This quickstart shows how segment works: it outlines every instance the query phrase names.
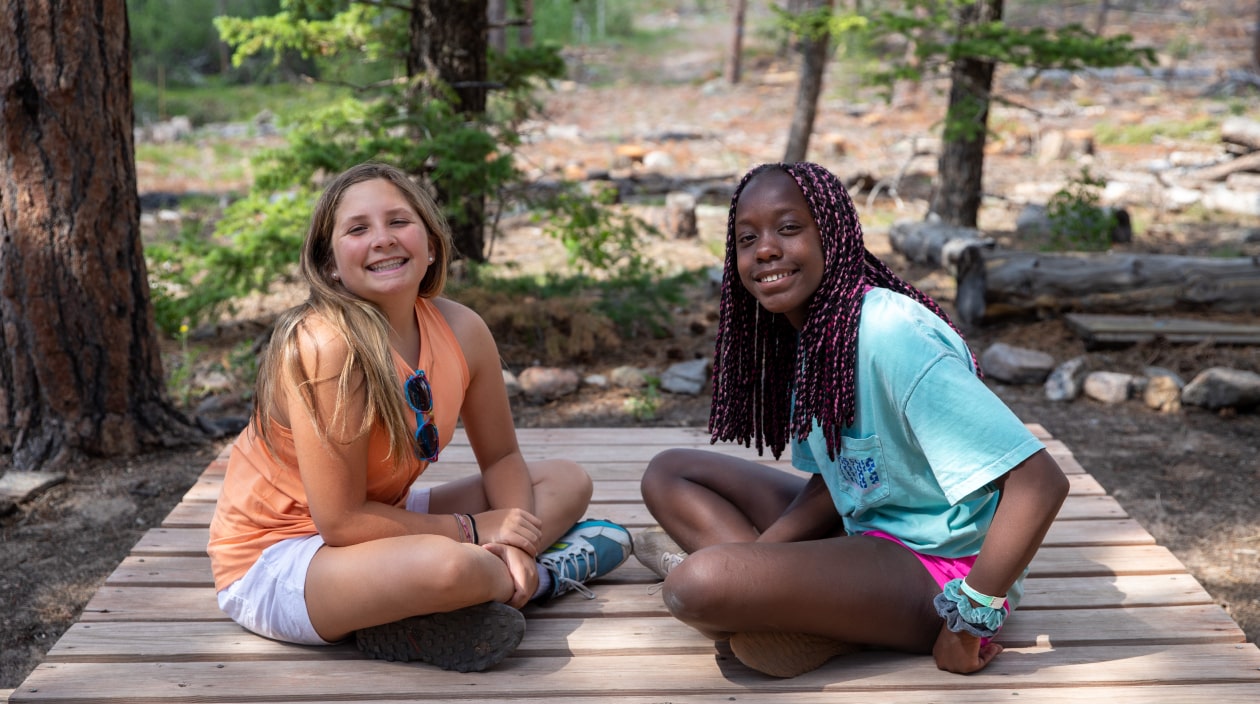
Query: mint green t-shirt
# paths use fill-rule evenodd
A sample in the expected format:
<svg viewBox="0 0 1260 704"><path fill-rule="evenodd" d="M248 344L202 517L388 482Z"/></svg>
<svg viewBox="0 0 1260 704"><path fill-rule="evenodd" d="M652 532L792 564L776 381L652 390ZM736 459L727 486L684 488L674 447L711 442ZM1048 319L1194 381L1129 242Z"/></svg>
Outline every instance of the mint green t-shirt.
<svg viewBox="0 0 1260 704"><path fill-rule="evenodd" d="M792 465L806 472L821 473L849 534L884 530L920 553L952 558L978 554L999 500L994 481L1044 446L975 374L972 356L961 337L931 311L909 297L881 288L873 288L865 296L859 328L855 424L843 431L842 447L834 461L828 458L825 439L817 423L805 442L792 442Z"/></svg>

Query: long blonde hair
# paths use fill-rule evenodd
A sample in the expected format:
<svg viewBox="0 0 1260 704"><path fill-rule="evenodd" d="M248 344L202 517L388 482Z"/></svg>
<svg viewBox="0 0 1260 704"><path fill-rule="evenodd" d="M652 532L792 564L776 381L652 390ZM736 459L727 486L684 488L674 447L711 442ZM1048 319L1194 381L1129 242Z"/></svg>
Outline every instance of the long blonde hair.
<svg viewBox="0 0 1260 704"><path fill-rule="evenodd" d="M300 273L310 287L308 300L280 314L260 365L256 385L254 426L273 455L272 412L285 379L300 393L306 410L325 441L331 436L346 442L362 437L380 423L388 431L390 452L396 467L412 454L413 441L406 422L412 413L404 402L391 353L389 321L377 306L353 294L333 278L334 262L332 240L337 210L346 191L354 185L376 179L386 180L396 187L420 217L428 233L433 260L419 286L417 296L427 298L438 296L445 286L449 261L454 250L447 221L431 195L402 170L381 163L363 163L346 170L329 184L315 205L300 257ZM347 344L348 352L338 378L336 409L330 419L320 419L314 401L314 384L322 380L308 378L300 359L299 332L312 315L332 326ZM349 379L358 378L360 372L365 384L366 409L359 428L347 429L346 403L351 392Z"/></svg>

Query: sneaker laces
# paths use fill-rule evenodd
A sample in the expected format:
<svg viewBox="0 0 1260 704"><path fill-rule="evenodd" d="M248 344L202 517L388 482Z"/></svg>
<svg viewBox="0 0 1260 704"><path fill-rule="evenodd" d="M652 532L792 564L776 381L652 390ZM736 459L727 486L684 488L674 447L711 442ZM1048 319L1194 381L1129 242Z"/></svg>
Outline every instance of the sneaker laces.
<svg viewBox="0 0 1260 704"><path fill-rule="evenodd" d="M659 562L663 571L667 574L684 561L688 554L685 553L663 552L660 556ZM655 595L663 589L664 581L661 581L649 586L647 594L651 595Z"/></svg>
<svg viewBox="0 0 1260 704"><path fill-rule="evenodd" d="M588 545L583 545L576 551L567 551L542 557L539 561L552 575L555 586L552 596L557 596L570 589L578 592L588 599L594 599L596 595L582 583L598 572L596 551ZM567 577L565 567L570 567L572 572L577 578ZM584 565L579 563L578 556L585 557Z"/></svg>

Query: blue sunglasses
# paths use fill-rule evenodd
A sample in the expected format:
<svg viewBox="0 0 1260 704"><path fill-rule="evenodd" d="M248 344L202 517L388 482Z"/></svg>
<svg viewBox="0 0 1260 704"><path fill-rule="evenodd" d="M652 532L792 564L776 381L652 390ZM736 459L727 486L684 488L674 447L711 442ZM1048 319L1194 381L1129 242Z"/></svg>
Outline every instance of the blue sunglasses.
<svg viewBox="0 0 1260 704"><path fill-rule="evenodd" d="M407 402L416 415L417 429L414 436L416 454L419 459L429 462L437 462L440 450L438 429L432 418L433 402L431 387L423 370L418 370L405 381L404 389Z"/></svg>

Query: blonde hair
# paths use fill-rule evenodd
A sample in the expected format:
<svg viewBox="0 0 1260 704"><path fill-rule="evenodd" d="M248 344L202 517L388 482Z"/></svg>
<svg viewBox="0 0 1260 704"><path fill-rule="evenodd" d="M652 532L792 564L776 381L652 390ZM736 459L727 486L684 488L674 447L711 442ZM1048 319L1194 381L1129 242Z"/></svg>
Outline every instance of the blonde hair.
<svg viewBox="0 0 1260 704"><path fill-rule="evenodd" d="M266 446L275 454L271 433L272 412L284 379L299 391L307 412L326 441L330 434L345 443L362 437L380 423L388 432L390 453L397 467L412 454L413 439L406 423L411 413L404 402L391 353L389 324L381 309L347 290L333 278L334 262L332 240L337 210L346 191L354 185L379 178L394 185L421 219L427 231L433 260L417 291L418 297L431 298L440 294L445 286L448 266L454 249L446 220L432 196L403 171L383 163L363 163L344 171L326 187L315 206L300 256L300 272L310 288L307 300L279 315L257 376L254 423ZM344 339L348 351L337 381L336 409L330 419L320 419L314 401L314 384L322 380L308 378L300 359L299 334L312 315L327 323ZM360 374L364 380L365 412L359 428L346 428L345 408L351 391L349 383Z"/></svg>

